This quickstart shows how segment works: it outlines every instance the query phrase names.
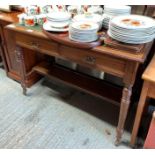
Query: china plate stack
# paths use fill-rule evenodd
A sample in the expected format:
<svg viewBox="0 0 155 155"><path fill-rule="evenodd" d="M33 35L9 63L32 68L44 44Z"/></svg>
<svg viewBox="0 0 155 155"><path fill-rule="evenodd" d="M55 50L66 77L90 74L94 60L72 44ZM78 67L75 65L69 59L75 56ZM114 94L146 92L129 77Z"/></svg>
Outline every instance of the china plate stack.
<svg viewBox="0 0 155 155"><path fill-rule="evenodd" d="M90 13L86 14L88 13L84 14L82 14L74 16L73 21L74 22L82 22L80 21L87 22L93 22L98 24L99 25L99 29L103 28L102 27L102 19L103 19L101 15Z"/></svg>
<svg viewBox="0 0 155 155"><path fill-rule="evenodd" d="M108 33L108 35L112 38L121 42L135 44L139 44L146 43L152 41L155 37L155 20L149 17L137 15L128 15L124 16L120 16L113 18L110 22Z"/></svg>
<svg viewBox="0 0 155 155"><path fill-rule="evenodd" d="M104 13L109 14L107 15L117 16L115 15L129 14L131 13L131 7L129 6L124 6L126 5L122 6L124 5L120 6L115 6L109 5L105 5L104 8Z"/></svg>
<svg viewBox="0 0 155 155"><path fill-rule="evenodd" d="M54 13L47 14L47 23L46 21L43 25L43 29L44 29L48 31L59 32L64 32L69 30L69 27L71 16L69 13L65 12L52 12Z"/></svg>
<svg viewBox="0 0 155 155"><path fill-rule="evenodd" d="M122 6L124 5L120 6L113 6L109 5L111 6L105 5L104 7L103 22L103 27L107 29L108 29L110 20L115 17L117 16L124 15L129 15L131 12L131 7L129 6Z"/></svg>
<svg viewBox="0 0 155 155"><path fill-rule="evenodd" d="M91 22L75 22L71 24L69 30L69 38L74 41L86 43L87 42L92 42L97 40L98 38L97 32L99 27L98 24Z"/></svg>
<svg viewBox="0 0 155 155"><path fill-rule="evenodd" d="M103 19L102 26L106 29L110 28L109 27L110 18L111 19L114 17L106 14L103 14Z"/></svg>

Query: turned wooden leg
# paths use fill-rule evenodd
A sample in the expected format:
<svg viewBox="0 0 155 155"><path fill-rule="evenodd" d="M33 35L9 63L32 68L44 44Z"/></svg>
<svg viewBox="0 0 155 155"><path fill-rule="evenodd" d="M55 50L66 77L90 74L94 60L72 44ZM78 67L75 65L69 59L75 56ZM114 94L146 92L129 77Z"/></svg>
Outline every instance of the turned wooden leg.
<svg viewBox="0 0 155 155"><path fill-rule="evenodd" d="M17 61L19 62L19 66L21 79L20 83L21 81L21 86L23 89L23 94L26 95L27 94L26 83L25 84L26 80L26 74L24 62L24 56L22 48L18 46L16 46L16 51L15 49Z"/></svg>
<svg viewBox="0 0 155 155"><path fill-rule="evenodd" d="M147 94L149 86L149 82L145 81L143 85L143 86L140 99L139 101L137 110L134 124L131 137L130 145L133 147L135 144L136 139L138 131L140 124L141 119L145 105L147 96Z"/></svg>
<svg viewBox="0 0 155 155"><path fill-rule="evenodd" d="M132 92L132 86L128 87L124 87L122 95L121 104L120 110L119 117L118 125L116 131L116 139L115 144L116 146L119 145L120 141L121 143L121 138L124 130L124 126L126 119L128 111L129 106L130 104L130 100Z"/></svg>

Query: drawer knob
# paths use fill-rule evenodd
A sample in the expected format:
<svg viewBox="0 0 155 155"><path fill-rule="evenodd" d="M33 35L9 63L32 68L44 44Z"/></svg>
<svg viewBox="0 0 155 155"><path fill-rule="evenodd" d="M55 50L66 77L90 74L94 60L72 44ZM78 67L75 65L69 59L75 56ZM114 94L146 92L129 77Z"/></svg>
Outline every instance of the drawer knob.
<svg viewBox="0 0 155 155"><path fill-rule="evenodd" d="M40 45L36 42L30 42L30 44L33 48L38 49Z"/></svg>
<svg viewBox="0 0 155 155"><path fill-rule="evenodd" d="M96 58L92 56L86 56L84 59L85 62L91 64L95 64L96 60Z"/></svg>

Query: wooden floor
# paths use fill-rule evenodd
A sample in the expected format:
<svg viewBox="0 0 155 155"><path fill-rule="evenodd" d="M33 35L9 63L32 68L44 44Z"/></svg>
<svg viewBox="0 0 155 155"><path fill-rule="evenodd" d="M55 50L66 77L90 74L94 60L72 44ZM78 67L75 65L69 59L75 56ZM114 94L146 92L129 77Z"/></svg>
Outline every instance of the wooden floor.
<svg viewBox="0 0 155 155"><path fill-rule="evenodd" d="M126 131L123 137L124 142L118 147L114 147L115 133L115 127L117 123L118 115L118 107L102 100L61 85L55 84L54 81L51 85L52 90L46 86L48 80L43 80L38 83L29 89L28 92L29 95L26 97L22 95L22 89L18 83L6 77L4 71L0 68L0 84L1 88L0 95L0 148L69 148L120 148L129 148L127 145L130 139L130 134Z"/></svg>

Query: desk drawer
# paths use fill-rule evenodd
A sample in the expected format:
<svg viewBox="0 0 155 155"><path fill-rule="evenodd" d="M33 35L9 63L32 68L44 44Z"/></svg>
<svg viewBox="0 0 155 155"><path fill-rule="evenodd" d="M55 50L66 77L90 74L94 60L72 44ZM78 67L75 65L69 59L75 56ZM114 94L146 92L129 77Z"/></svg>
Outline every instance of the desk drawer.
<svg viewBox="0 0 155 155"><path fill-rule="evenodd" d="M125 61L124 61L120 59L114 58L114 57L103 54L99 54L92 50L87 50L75 48L73 48L66 46L61 46L59 50L60 50L60 52L61 56L68 59L92 68L107 72L108 73L119 76L119 77L123 77L125 70Z"/></svg>
<svg viewBox="0 0 155 155"><path fill-rule="evenodd" d="M50 40L43 39L28 35L18 34L16 36L16 40L19 45L20 43L20 47L21 46L32 49L32 50L36 50L44 53L47 54L54 56L57 56L58 54L58 44L54 42L53 42Z"/></svg>

